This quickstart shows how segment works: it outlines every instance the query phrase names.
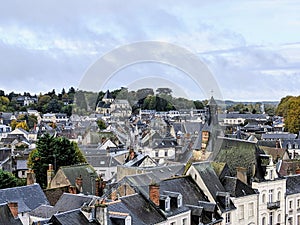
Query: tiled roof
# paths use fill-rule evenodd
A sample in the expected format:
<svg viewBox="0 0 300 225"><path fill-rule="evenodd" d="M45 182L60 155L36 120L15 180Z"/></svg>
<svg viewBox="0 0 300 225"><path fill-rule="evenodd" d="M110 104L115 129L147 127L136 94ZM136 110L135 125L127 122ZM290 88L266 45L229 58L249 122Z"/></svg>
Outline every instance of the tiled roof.
<svg viewBox="0 0 300 225"><path fill-rule="evenodd" d="M24 212L29 212L34 209L40 206L41 205L49 205L49 203L46 197L41 188L38 184L35 184L31 185L25 186L10 188L4 189L0 189L0 203L13 202L18 202L18 207L19 213Z"/></svg>

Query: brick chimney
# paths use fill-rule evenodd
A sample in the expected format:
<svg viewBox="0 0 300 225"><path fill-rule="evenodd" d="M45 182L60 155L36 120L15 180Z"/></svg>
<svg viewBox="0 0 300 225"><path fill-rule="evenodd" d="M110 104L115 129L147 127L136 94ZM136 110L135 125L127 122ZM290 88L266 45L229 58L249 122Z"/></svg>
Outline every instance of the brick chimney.
<svg viewBox="0 0 300 225"><path fill-rule="evenodd" d="M36 183L36 179L34 171L31 169L30 168L27 172L27 185L31 185L35 183Z"/></svg>
<svg viewBox="0 0 300 225"><path fill-rule="evenodd" d="M12 214L14 218L17 218L18 216L18 202L9 202L8 205Z"/></svg>
<svg viewBox="0 0 300 225"><path fill-rule="evenodd" d="M160 195L159 190L160 192L160 188L159 184L157 184L153 182L149 185L149 197L152 202L156 205L159 206L159 201Z"/></svg>
<svg viewBox="0 0 300 225"><path fill-rule="evenodd" d="M237 167L236 169L237 175L237 179L238 179L246 184L247 184L247 169L243 167Z"/></svg>
<svg viewBox="0 0 300 225"><path fill-rule="evenodd" d="M54 172L52 163L51 165L50 163L47 171L47 188L50 188L51 187L51 183L53 176L54 178Z"/></svg>
<svg viewBox="0 0 300 225"><path fill-rule="evenodd" d="M80 193L84 192L83 191L83 187L82 189L83 184L83 180L81 176L80 174L80 176L76 178L75 185L79 192Z"/></svg>

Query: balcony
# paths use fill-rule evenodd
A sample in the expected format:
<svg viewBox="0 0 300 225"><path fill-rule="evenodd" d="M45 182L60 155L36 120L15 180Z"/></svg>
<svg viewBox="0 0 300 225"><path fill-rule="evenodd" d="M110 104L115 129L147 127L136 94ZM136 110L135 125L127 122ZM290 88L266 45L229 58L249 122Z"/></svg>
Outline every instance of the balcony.
<svg viewBox="0 0 300 225"><path fill-rule="evenodd" d="M275 201L277 202L268 202L267 204L267 208L270 210L276 209L280 208L280 201Z"/></svg>

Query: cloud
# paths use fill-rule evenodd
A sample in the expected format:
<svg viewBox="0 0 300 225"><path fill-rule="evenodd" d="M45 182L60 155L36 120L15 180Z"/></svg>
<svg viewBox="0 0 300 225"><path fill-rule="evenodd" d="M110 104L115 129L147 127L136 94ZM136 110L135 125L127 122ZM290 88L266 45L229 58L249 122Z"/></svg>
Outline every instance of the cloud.
<svg viewBox="0 0 300 225"><path fill-rule="evenodd" d="M42 1L38 2L31 0L24 2L13 0L3 2L0 9L0 75L2 79L0 89L22 91L42 92L51 90L55 88L60 89L78 85L84 73L95 61L106 53L120 46L131 43L148 40L156 40L169 42L184 47L197 55L208 65L222 89L225 97L235 99L259 99L263 98L272 99L279 99L287 93L298 94L300 61L299 52L299 13L300 4L294 1L201 1L193 0L186 2L170 0L159 2L128 0L125 5L123 1L102 1L92 0L88 2L76 1L64 1L58 3L54 1ZM160 68L150 65L137 67L130 72L148 75L173 74L174 78L181 77L181 72L168 68ZM127 83L125 78L116 80L115 84ZM187 85L187 91L193 93ZM174 80L180 82L179 78Z"/></svg>

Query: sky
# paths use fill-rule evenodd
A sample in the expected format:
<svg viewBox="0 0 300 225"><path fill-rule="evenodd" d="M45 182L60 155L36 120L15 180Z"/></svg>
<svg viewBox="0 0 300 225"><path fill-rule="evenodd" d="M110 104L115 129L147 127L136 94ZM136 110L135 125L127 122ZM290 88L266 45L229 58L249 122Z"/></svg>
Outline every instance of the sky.
<svg viewBox="0 0 300 225"><path fill-rule="evenodd" d="M64 87L67 91L71 86L77 89L87 88L82 83L89 83L99 91L112 90L124 87L134 90L145 88L171 87L175 95L195 99L206 99L215 93L220 93L223 99L239 101L277 101L288 95L300 95L300 2L296 0L250 0L225 0L221 1L191 0L184 1L176 0L152 1L138 0L116 1L107 0L71 1L61 1L5 0L1 2L0 13L0 91L20 93L27 92L38 94L55 89L59 94ZM196 69L195 63L203 64L203 70L194 72L185 70L187 64L182 65L182 61L186 62L187 55L196 56L199 62L193 61ZM132 57L132 49L136 43L143 43L137 54L140 58ZM115 65L115 70L106 70L100 67L107 60ZM166 48L157 46L151 51L145 51L149 46L148 42L163 43ZM174 53L170 63L165 62L166 49ZM128 46L126 54L122 55L123 46ZM118 64L121 58L127 64ZM175 52L179 48L184 51Z"/></svg>

